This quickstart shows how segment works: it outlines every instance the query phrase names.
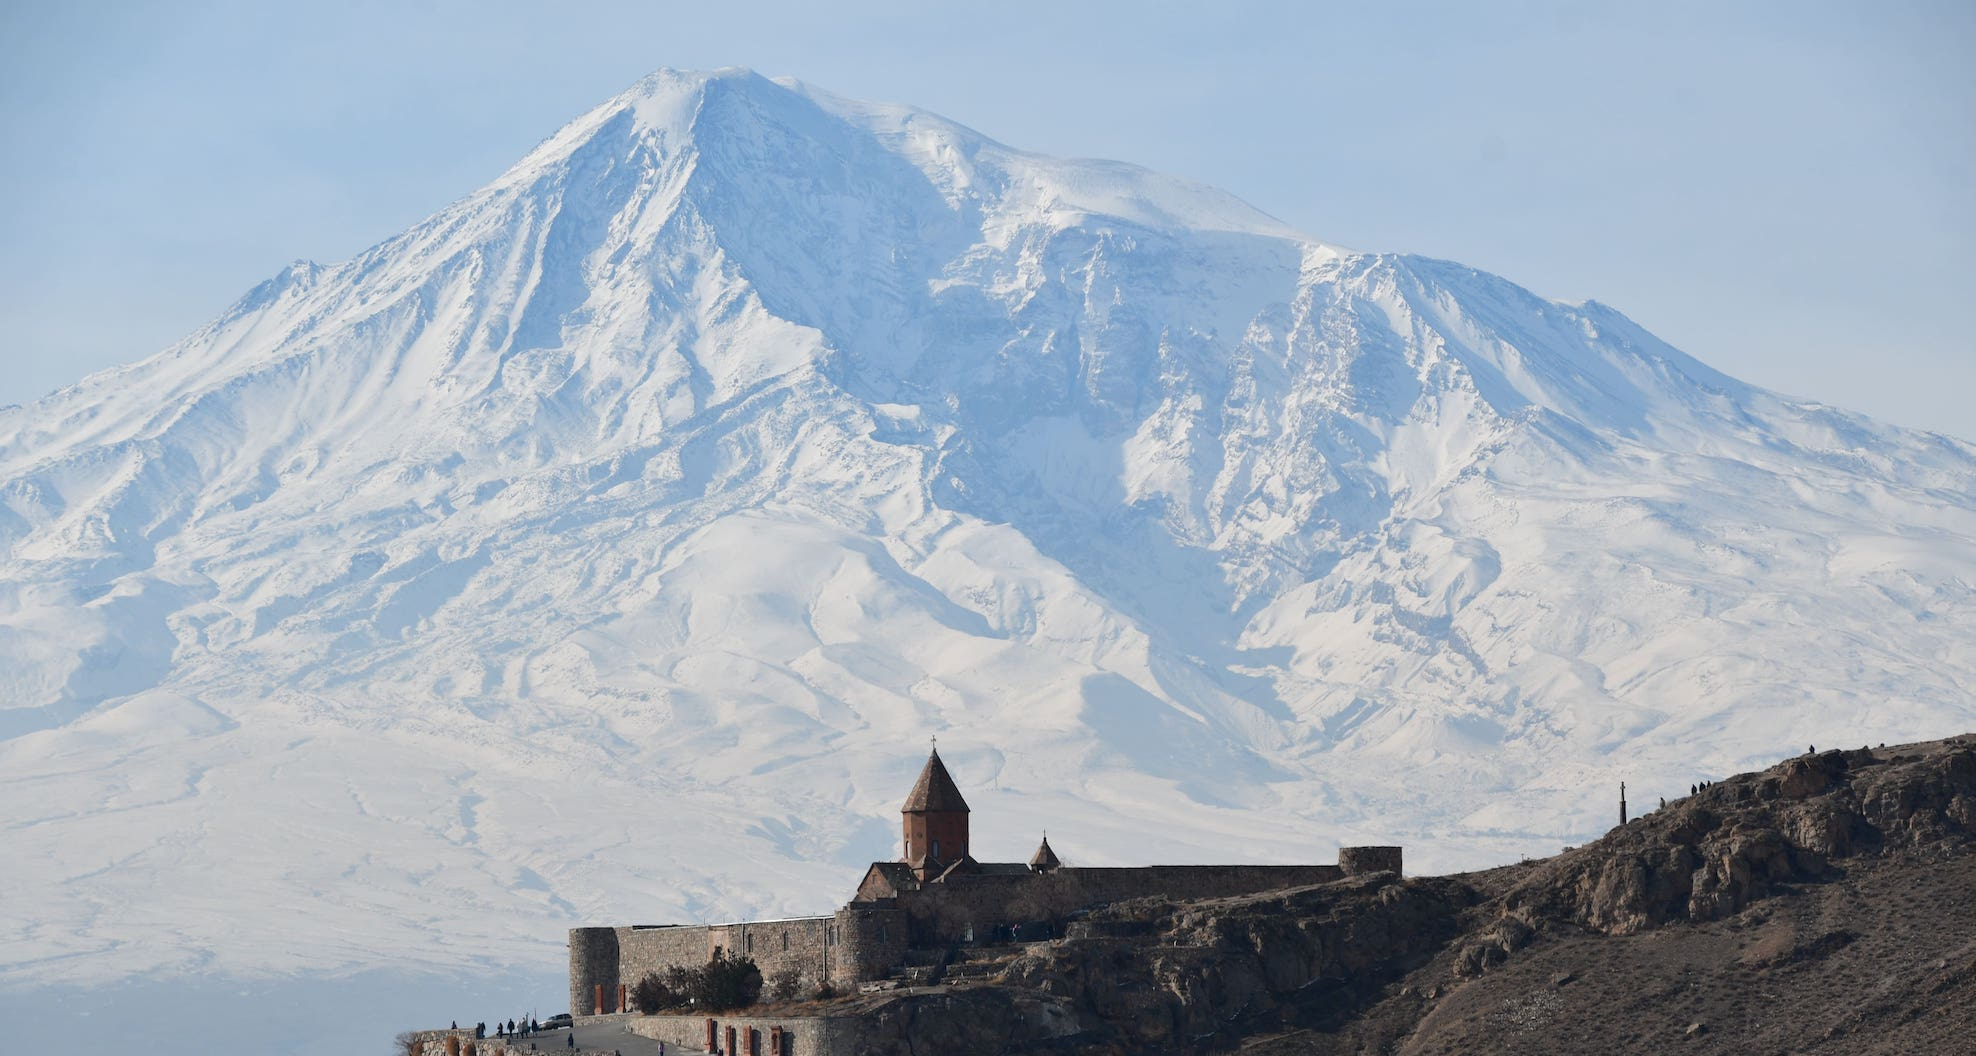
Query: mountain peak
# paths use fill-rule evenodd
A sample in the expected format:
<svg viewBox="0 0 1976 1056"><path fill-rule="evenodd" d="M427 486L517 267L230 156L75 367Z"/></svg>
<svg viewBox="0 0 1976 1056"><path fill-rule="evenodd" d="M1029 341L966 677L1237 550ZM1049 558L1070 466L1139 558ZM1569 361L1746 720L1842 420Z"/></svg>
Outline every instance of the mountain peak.
<svg viewBox="0 0 1976 1056"><path fill-rule="evenodd" d="M1565 306L1458 264L1347 252L1303 236L1224 193L1117 162L1049 158L1009 147L936 115L727 70L655 73L553 135L499 180L348 262L291 267L168 352L0 415L0 799L58 803L13 831L12 909L48 925L16 943L16 969L100 979L169 963L348 968L370 958L450 967L465 949L531 958L552 917L616 916L618 899L665 920L815 911L809 897L891 846L898 730L939 729L987 745L971 845L1007 858L1043 829L1071 831L1086 862L1311 861L1314 845L1420 843L1426 870L1504 859L1596 832L1613 766L1644 787L1679 787L1803 740L1852 744L1967 728L1976 673L1976 451L1728 382L1601 306ZM311 855L268 841L269 810L309 803ZM314 906L305 917L253 928L211 906ZM76 846L149 847L111 869ZM319 895L363 882L360 908Z"/></svg>

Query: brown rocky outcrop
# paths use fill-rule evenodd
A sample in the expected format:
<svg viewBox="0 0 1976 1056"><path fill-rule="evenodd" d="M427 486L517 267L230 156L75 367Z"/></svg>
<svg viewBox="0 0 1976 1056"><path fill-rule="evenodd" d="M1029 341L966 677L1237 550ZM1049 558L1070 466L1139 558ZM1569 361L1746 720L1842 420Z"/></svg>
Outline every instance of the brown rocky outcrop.
<svg viewBox="0 0 1976 1056"><path fill-rule="evenodd" d="M1531 920L1570 924L1610 934L1625 934L1674 922L1721 920L1783 885L1832 878L1835 860L1859 854L1913 853L1944 846L1964 847L1976 830L1976 750L1954 741L1882 751L1834 751L1792 759L1766 772L1734 777L1634 821L1595 843L1544 862L1504 897L1503 908Z"/></svg>
<svg viewBox="0 0 1976 1056"><path fill-rule="evenodd" d="M1880 750L1833 751L1790 759L1768 771L1727 779L1555 858L1458 877L1405 879L1384 874L1253 896L1186 902L1146 899L1115 904L1074 923L1064 941L1027 946L994 976L888 1000L860 1033L869 1056L926 1052L936 1037L942 1053L1209 1051L1235 1047L1259 1053L1578 1051L1593 1043L1615 1051L1741 1051L1758 1027L1776 1052L1846 1044L1869 1030L1909 1040L1968 1036L1933 1012L1943 1001L1964 1008L1976 985L1976 939L1958 946L1950 915L1937 922L1887 892L1965 892L1976 869L1976 738ZM1858 977L1855 964L1873 968L1880 997L1856 1008L1815 988ZM1963 894L1950 894L1941 913L1976 917ZM1760 1010L1795 1001L1812 1011L1766 1019ZM1724 1021L1743 999L1749 1024ZM1804 1026L1834 1008L1815 1037Z"/></svg>
<svg viewBox="0 0 1976 1056"><path fill-rule="evenodd" d="M929 995L905 995L870 1017L868 1054L926 1052L922 1040L941 1037L940 1051L958 1056L977 1052L1194 1050L1224 1046L1255 1030L1334 1022L1377 997L1385 983L1426 962L1457 930L1458 915L1477 900L1473 888L1453 880L1408 880L1386 873L1328 884L1243 897L1193 902L1141 899L1109 906L1072 925L1069 939L1033 946L1010 962L993 985Z"/></svg>

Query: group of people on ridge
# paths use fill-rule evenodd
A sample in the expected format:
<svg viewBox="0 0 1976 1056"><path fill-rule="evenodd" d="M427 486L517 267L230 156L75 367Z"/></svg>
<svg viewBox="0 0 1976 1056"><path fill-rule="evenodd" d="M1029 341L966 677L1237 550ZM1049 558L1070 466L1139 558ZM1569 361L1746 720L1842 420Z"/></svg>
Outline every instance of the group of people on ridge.
<svg viewBox="0 0 1976 1056"><path fill-rule="evenodd" d="M531 1018L524 1018L519 1021L511 1019L504 1023L497 1021L495 1025L497 1038L512 1039L531 1036L541 1031L540 1022ZM485 1039L487 1035L485 1022L474 1025L474 1038ZM566 1037L566 1047L574 1048L573 1032ZM456 1021L452 1021L452 1029L457 1030L461 1029ZM534 1046L531 1042L530 1049L534 1051Z"/></svg>
<svg viewBox="0 0 1976 1056"><path fill-rule="evenodd" d="M532 1019L525 1018L518 1023L512 1019L503 1024L497 1021L496 1025L497 1037L512 1037L527 1036L540 1031L539 1023Z"/></svg>

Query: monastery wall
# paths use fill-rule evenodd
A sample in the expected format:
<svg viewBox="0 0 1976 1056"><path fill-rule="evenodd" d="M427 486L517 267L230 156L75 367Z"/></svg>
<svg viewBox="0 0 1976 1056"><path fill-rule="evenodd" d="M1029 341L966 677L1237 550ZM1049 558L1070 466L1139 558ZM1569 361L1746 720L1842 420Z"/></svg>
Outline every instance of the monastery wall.
<svg viewBox="0 0 1976 1056"><path fill-rule="evenodd" d="M834 916L834 943L831 982L837 987L850 987L859 982L885 978L893 967L903 962L913 936L907 916L892 899L875 902L853 902L842 909Z"/></svg>
<svg viewBox="0 0 1976 1056"><path fill-rule="evenodd" d="M570 968L570 1012L574 1015L588 1014L595 1010L596 995L600 990L614 1002L620 985L618 934L629 929L605 927L571 928L568 940Z"/></svg>
<svg viewBox="0 0 1976 1056"><path fill-rule="evenodd" d="M909 860L967 853L968 806L936 752L931 754L901 813L908 863L873 863L852 901L833 915L724 924L581 928L570 931L571 1013L581 1016L625 1011L632 990L643 977L675 967L699 968L718 956L754 959L769 995L787 987L805 997L826 984L841 989L884 978L906 962L913 947L943 947L962 942L992 942L1025 925L1048 924L1052 935L1077 911L1137 898L1188 900L1234 896L1326 883L1362 873L1401 870L1400 847L1342 847L1337 865L1193 865L1130 867L1059 867L1047 846L1039 850L1040 873L1018 864L998 864L960 872L942 881L919 884Z"/></svg>
<svg viewBox="0 0 1976 1056"><path fill-rule="evenodd" d="M637 1016L628 1020L628 1029L635 1034L666 1043L669 1048L707 1049L710 1035L723 1052L749 1056L846 1056L858 1050L857 1042L865 1025L856 1019L843 1017L782 1017L751 1015L744 1010L717 1014Z"/></svg>
<svg viewBox="0 0 1976 1056"><path fill-rule="evenodd" d="M793 972L798 993L813 993L826 982L840 989L887 976L912 947L990 940L998 928L1048 921L1058 923L1076 911L1134 898L1161 897L1179 900L1232 896L1335 881L1349 874L1399 868L1399 848L1347 848L1339 865L1215 865L1061 868L1050 872L959 876L893 897L852 902L833 916L710 925L646 926L574 929L570 934L571 1010L581 1015L625 1011L631 989L645 975L675 966L700 967L717 955L753 957L770 989Z"/></svg>
<svg viewBox="0 0 1976 1056"><path fill-rule="evenodd" d="M508 1039L491 1036L483 1039L474 1039L472 1030L458 1029L413 1031L414 1056L448 1056L447 1038L456 1039L454 1051L464 1056L524 1056L536 1052L552 1052L560 1056L615 1056L613 1050L564 1047L565 1031L544 1032L524 1038Z"/></svg>
<svg viewBox="0 0 1976 1056"><path fill-rule="evenodd" d="M812 993L832 977L833 948L837 940L836 918L822 916L712 925L679 925L573 929L570 933L571 1012L578 1015L607 1014L628 1010L631 989L647 974L665 972L669 967L701 968L716 956L752 957L762 974L765 987L772 987L792 973L798 993Z"/></svg>
<svg viewBox="0 0 1976 1056"><path fill-rule="evenodd" d="M1361 846L1357 847L1341 847L1339 855L1339 863L1346 875L1353 876L1385 871L1402 873L1403 848L1398 846Z"/></svg>
<svg viewBox="0 0 1976 1056"><path fill-rule="evenodd" d="M1127 899L1158 896L1180 900L1228 896L1336 881L1346 874L1338 865L1204 865L1178 866L1063 868L1040 874L975 875L955 878L900 894L897 901L910 920L913 945L937 945L968 940L987 941L993 928L1043 921L1059 921L1073 912Z"/></svg>

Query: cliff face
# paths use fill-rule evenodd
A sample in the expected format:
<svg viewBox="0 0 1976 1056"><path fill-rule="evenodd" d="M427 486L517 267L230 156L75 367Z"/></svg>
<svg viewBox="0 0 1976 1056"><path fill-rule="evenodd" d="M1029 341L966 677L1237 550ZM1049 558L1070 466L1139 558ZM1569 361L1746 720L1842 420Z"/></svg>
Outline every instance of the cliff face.
<svg viewBox="0 0 1976 1056"><path fill-rule="evenodd" d="M1411 999L1402 988L1331 1037L1294 1034L1253 1045L1257 1053L1387 1051L1416 1055L1484 1051L1583 1052L1860 1053L1965 1053L1976 1030L1976 779L1976 736L1937 742L1799 756L1766 771L1723 780L1578 850L1527 867L1473 915L1460 939L1412 982L1446 979L1432 1000Z"/></svg>
<svg viewBox="0 0 1976 1056"><path fill-rule="evenodd" d="M1450 880L1399 881L1389 873L1262 896L1177 904L1148 899L1111 907L1070 928L1070 940L1042 948L1014 962L1004 977L1006 983L1071 999L1091 1033L1135 1050L1150 1045L1238 1038L1250 1022L1336 1023L1341 1013L1372 1001L1385 983L1426 960L1455 936L1460 913L1476 899L1472 887Z"/></svg>
<svg viewBox="0 0 1976 1056"><path fill-rule="evenodd" d="M1190 1051L1237 1048L1258 1053L1664 1051L1669 1044L1715 1052L1957 1051L1976 1028L1976 774L1976 737L1891 748L1824 752L1723 781L1555 858L1457 877L1404 879L1388 874L1258 896L1183 903L1147 899L1110 906L1073 925L1066 941L1027 948L987 979L899 997L868 1021L866 1052L910 1052L938 1036L943 1052Z"/></svg>
<svg viewBox="0 0 1976 1056"><path fill-rule="evenodd" d="M1603 933L1629 933L1675 921L1719 921L1784 884L1843 876L1840 859L1963 850L1976 829L1976 748L1952 741L1893 749L1832 751L1795 758L1765 772L1731 778L1634 822L1580 852L1562 855L1533 870L1504 900L1505 909L1520 916L1573 923Z"/></svg>

